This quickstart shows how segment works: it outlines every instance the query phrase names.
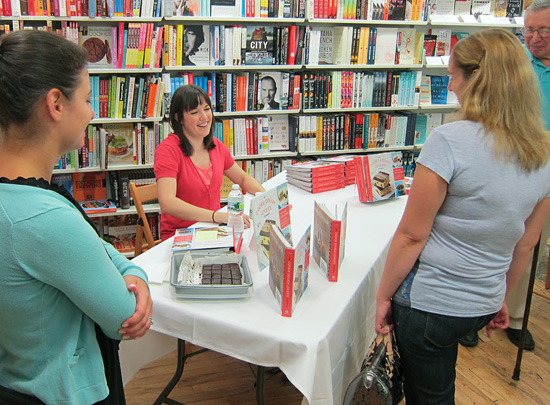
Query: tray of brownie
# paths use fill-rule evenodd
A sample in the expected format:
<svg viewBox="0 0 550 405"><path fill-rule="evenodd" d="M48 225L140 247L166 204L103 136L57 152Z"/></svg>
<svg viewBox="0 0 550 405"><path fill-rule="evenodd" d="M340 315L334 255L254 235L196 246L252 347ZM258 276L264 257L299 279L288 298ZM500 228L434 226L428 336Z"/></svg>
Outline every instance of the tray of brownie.
<svg viewBox="0 0 550 405"><path fill-rule="evenodd" d="M212 253L208 254L200 251L190 251L173 254L171 264L170 283L171 291L176 298L183 299L200 299L209 300L232 299L244 299L249 298L252 292L253 283L246 257L240 254L233 253L221 254Z"/></svg>

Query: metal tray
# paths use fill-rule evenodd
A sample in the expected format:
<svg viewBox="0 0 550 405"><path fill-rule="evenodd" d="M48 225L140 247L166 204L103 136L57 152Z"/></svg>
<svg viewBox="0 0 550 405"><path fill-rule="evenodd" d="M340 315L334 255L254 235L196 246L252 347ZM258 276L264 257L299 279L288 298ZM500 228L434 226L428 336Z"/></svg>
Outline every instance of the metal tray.
<svg viewBox="0 0 550 405"><path fill-rule="evenodd" d="M191 253L193 260L203 258L212 263L220 263L237 262L241 268L243 279L243 284L239 285L198 285L178 284L177 281L180 264L186 252L176 253L172 255L170 275L170 288L173 295L179 299L227 300L240 299L246 299L250 297L252 293L253 282L247 260L244 255L233 253L209 253L197 251Z"/></svg>

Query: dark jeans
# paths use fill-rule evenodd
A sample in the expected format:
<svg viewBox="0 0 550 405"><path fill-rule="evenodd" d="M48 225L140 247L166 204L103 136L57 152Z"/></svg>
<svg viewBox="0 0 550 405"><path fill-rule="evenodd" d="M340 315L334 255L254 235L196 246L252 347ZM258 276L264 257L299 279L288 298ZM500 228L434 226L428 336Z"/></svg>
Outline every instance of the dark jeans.
<svg viewBox="0 0 550 405"><path fill-rule="evenodd" d="M458 350L458 340L471 332L481 329L492 320L495 314L470 318L463 318L439 315L410 308L392 302L393 319L397 346L401 357L405 379L405 393L407 405L439 405L454 404L456 365Z"/></svg>

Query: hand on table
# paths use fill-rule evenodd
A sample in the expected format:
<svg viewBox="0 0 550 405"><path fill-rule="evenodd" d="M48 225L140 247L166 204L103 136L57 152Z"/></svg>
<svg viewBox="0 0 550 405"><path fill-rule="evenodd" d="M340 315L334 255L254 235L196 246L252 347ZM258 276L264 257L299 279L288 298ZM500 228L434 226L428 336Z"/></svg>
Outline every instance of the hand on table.
<svg viewBox="0 0 550 405"><path fill-rule="evenodd" d="M136 339L143 336L148 331L152 324L152 301L147 283L137 276L125 276L124 279L129 291L132 291L136 297L136 312L122 324L122 328L118 331L123 335L122 339Z"/></svg>

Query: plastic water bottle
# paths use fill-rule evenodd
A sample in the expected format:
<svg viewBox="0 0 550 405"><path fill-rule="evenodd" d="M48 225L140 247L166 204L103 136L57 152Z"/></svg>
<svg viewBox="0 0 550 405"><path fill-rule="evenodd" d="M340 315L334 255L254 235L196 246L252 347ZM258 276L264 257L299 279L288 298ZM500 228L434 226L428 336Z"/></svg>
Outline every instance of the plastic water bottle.
<svg viewBox="0 0 550 405"><path fill-rule="evenodd" d="M233 226L234 231L235 233L244 231L244 197L242 193L238 184L233 184L232 189L228 196L228 202L227 206L228 214L228 225Z"/></svg>

